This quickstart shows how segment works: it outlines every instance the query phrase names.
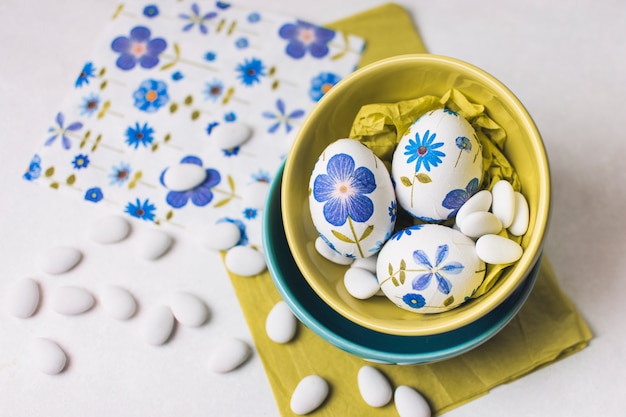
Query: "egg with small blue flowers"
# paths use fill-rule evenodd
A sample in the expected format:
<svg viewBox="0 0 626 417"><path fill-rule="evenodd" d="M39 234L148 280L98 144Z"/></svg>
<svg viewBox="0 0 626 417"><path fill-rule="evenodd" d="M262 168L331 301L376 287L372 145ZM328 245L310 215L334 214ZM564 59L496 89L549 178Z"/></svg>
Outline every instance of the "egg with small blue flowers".
<svg viewBox="0 0 626 417"><path fill-rule="evenodd" d="M327 146L318 158L311 174L309 186L309 206L313 223L320 236L331 249L343 256L353 258L365 258L376 254L393 231L396 218L396 199L390 175L382 161L368 148L359 141L351 139L339 139Z"/></svg>
<svg viewBox="0 0 626 417"><path fill-rule="evenodd" d="M396 186L396 194L399 205L413 216L427 222L440 222L454 217L461 205L479 189L483 173L482 149L475 130L469 122L459 114L447 109L438 109L426 113L411 125L409 131L402 136L393 154L391 174Z"/></svg>

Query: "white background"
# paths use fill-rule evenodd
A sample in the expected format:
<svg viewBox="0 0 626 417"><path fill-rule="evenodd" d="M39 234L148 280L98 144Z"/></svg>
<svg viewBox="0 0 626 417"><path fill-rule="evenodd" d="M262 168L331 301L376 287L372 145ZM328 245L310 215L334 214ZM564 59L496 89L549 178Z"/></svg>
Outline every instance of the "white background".
<svg viewBox="0 0 626 417"><path fill-rule="evenodd" d="M45 295L38 315L25 321L12 318L0 305L0 416L278 416L277 410L263 369L257 356L239 370L227 375L211 375L205 365L208 350L226 335L252 341L219 257L181 239L167 257L156 263L132 261L131 254L141 230L138 225L130 239L114 247L101 248L84 236L90 222L104 214L96 208L78 211L76 202L58 192L27 184L20 178L35 149L40 145L61 101L89 54L100 29L108 23L117 3L93 0L32 1L0 0L0 300L9 282L25 275L41 279ZM446 416L619 416L626 407L626 332L624 328L626 280L625 164L626 152L626 8L621 0L509 1L399 1L411 14L430 52L462 59L486 70L507 85L527 107L543 136L551 164L553 187L553 215L545 249L565 292L573 299L595 335L588 349L503 387L450 413ZM108 318L98 308L82 316L69 319L46 309L45 290L63 284L81 285L95 290L107 282L127 286L143 303L137 319L121 323ZM171 342L157 349L144 343L139 334L143 310L162 302L177 288L201 294L211 309L211 321L200 329L178 328ZM239 0L238 4L291 15L322 25L383 3L376 0L345 1L329 0ZM71 358L65 373L52 377L34 371L23 354L29 341L37 335L57 339ZM33 261L39 253L57 244L75 245L85 252L89 262L63 277L42 277Z"/></svg>

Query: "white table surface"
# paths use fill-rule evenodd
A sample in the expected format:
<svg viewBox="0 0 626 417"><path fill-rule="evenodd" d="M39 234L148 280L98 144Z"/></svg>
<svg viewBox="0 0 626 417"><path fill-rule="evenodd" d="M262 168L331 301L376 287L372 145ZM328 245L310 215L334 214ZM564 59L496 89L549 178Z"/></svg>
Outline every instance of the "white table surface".
<svg viewBox="0 0 626 417"><path fill-rule="evenodd" d="M9 282L24 276L41 277L32 259L51 245L62 244L80 247L90 258L78 271L45 282L51 287L61 282L96 288L107 283L123 284L134 291L144 306L161 302L165 295L180 288L201 294L211 309L211 321L201 329L178 328L172 342L155 349L137 336L142 316L128 322L116 322L95 309L87 314L69 319L46 309L45 290L42 309L30 320L16 320L0 304L0 416L154 416L278 416L277 409L258 355L233 374L213 375L205 366L208 351L225 335L252 341L231 286L217 255L202 250L192 242L179 240L170 254L158 263L127 263L133 239L103 250L86 238L85 230L93 220L105 214L97 209L76 211L75 201L59 193L26 183L21 176L35 149L39 146L59 104L91 50L100 29L107 24L117 3L98 0L19 1L0 0L0 182L0 300ZM409 10L430 52L460 58L486 70L507 85L526 106L542 133L551 163L553 187L553 215L545 248L565 292L573 299L595 335L588 349L504 386L447 414L451 417L476 416L622 416L626 407L626 341L624 295L626 291L626 222L623 209L626 205L626 107L626 8L621 0L527 1L512 2L448 0L444 1L398 0ZM382 3L378 0L344 1L264 0L240 0L238 4L284 13L320 24L342 18ZM66 372L53 377L33 371L24 355L24 348L35 335L58 339L71 357ZM203 272L209 268L217 272L208 278Z"/></svg>

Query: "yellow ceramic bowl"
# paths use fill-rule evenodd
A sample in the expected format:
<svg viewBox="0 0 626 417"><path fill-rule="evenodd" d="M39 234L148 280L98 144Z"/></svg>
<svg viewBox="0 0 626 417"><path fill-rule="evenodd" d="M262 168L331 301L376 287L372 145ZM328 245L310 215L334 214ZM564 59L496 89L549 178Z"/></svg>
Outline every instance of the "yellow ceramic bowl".
<svg viewBox="0 0 626 417"><path fill-rule="evenodd" d="M399 56L379 61L356 71L336 85L322 98L301 127L285 162L281 206L286 237L296 263L310 286L334 310L357 324L382 333L401 335L430 335L451 331L475 321L494 309L522 284L541 254L542 244L549 220L550 204L550 179L548 163L542 140L531 118L519 100L502 84L484 71L457 59L425 54ZM490 117L506 130L507 140L503 151L518 173L524 194L528 201L530 210L530 226L522 240L523 256L503 274L495 286L486 294L447 312L427 315L414 313L400 309L385 297L376 297L366 300L358 300L348 294L343 284L343 276L347 267L328 262L315 251L314 242L318 235L311 220L308 202L309 179L317 158L328 144L340 138L347 137L356 114L364 104L394 102L428 95L441 96L451 88L456 88L473 102L483 104Z"/></svg>

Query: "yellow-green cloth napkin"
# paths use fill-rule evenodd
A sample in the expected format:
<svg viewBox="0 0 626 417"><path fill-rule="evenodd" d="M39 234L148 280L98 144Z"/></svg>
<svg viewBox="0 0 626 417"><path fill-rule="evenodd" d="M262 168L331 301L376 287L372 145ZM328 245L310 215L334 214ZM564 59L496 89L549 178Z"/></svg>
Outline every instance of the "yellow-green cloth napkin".
<svg viewBox="0 0 626 417"><path fill-rule="evenodd" d="M432 364L411 366L375 365L387 375L394 386L407 385L419 390L429 402L434 415L441 414L487 393L495 386L512 381L528 373L584 348L591 338L591 333L575 307L560 289L552 270L544 256L536 284L526 303L513 320L498 334L481 346L460 356ZM259 356L263 363L281 415L291 417L290 398L298 382L307 375L316 374L326 379L332 387L329 399L311 415L343 417L360 416L388 416L393 408L392 404L379 408L372 408L361 399L357 385L357 375L359 368L368 362L344 352L324 340L302 325L295 339L287 344L276 344L267 337L265 330L265 319L271 309L281 298L268 272L255 277L230 276L231 280L252 335ZM406 53L426 52L424 45L414 28L410 17L403 8L394 4L387 4L329 25L329 27L364 37L368 43L361 65L389 56Z"/></svg>

